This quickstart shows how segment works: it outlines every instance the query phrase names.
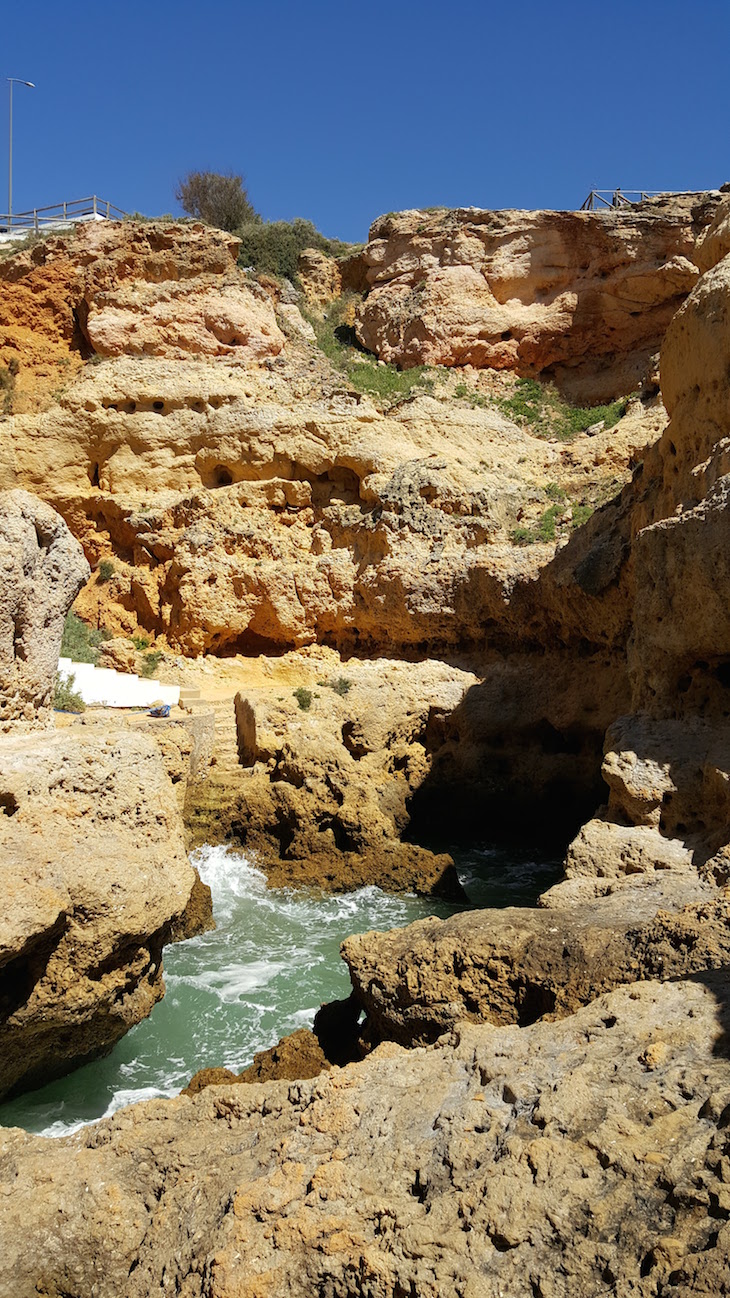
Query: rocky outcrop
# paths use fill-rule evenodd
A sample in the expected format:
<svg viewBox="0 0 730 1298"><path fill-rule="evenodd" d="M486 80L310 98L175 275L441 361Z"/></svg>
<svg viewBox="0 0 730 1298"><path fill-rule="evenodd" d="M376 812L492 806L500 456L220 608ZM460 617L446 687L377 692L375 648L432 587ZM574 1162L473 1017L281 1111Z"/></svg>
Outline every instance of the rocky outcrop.
<svg viewBox="0 0 730 1298"><path fill-rule="evenodd" d="M65 616L89 574L89 568L79 544L71 535L61 517L51 508L25 491L0 491L0 731L49 725Z"/></svg>
<svg viewBox="0 0 730 1298"><path fill-rule="evenodd" d="M0 1295L69 1292L77 1298L144 1298L167 1287L193 1298L312 1298L323 1293L380 1298L403 1292L434 1298L457 1292L471 1298L538 1291L546 1298L598 1293L607 1288L651 1298L663 1290L720 1295L730 1289L726 1170L730 1068L725 1049L728 987L721 975L698 980L622 988L563 1021L524 1028L462 1025L450 1040L428 1050L384 1046L364 1063L307 1082L208 1088L196 1097L139 1104L72 1137L52 1142L11 1130L1 1135L2 1182L12 1188L2 1214Z"/></svg>
<svg viewBox="0 0 730 1298"><path fill-rule="evenodd" d="M315 307L321 307L340 296L342 291L342 280L338 261L316 249L306 249L299 255L297 267L298 277L303 293L309 304Z"/></svg>
<svg viewBox="0 0 730 1298"><path fill-rule="evenodd" d="M474 208L393 213L374 222L364 254L370 291L358 312L356 330L362 344L382 359L406 367L424 364L512 369L522 374L550 374L587 400L610 400L637 387L653 353L657 353L670 320L699 277L694 258L695 240L714 217L720 194L680 196L646 202L635 208L596 212L493 212Z"/></svg>
<svg viewBox="0 0 730 1298"><path fill-rule="evenodd" d="M146 292L159 313L164 313L165 285L169 300L177 285L185 300L180 312L187 315L187 332L181 324L180 333L187 339L207 339L210 351L210 324L226 314L223 303L219 311L202 297L197 312L184 286L202 277L220 276L232 272L239 244L232 236L197 223L103 222L76 226L71 232L40 238L30 249L13 254L0 261L0 364L14 368L12 407L16 413L46 408L79 370L84 358L92 352L88 329L89 321L100 315L100 343L115 332L110 327L108 293L113 301L129 301L128 290L134 285L142 303ZM152 350L161 350L165 331L150 329L150 310L142 336ZM140 321L139 312L130 323L127 344L132 352L141 350L136 342Z"/></svg>
<svg viewBox="0 0 730 1298"><path fill-rule="evenodd" d="M730 965L730 904L709 887L673 881L615 891L597 901L560 907L556 898L546 910L510 908L463 913L443 921L433 918L387 933L348 937L342 948L357 999L368 1016L362 1035L366 1049L384 1039L408 1046L432 1042L463 1020L525 1026L540 1019L562 1019L614 987L650 979L675 979L708 969L722 969ZM693 896L695 905L684 905Z"/></svg>
<svg viewBox="0 0 730 1298"><path fill-rule="evenodd" d="M303 1080L318 1076L321 1072L329 1070L331 1066L316 1035L308 1029L301 1028L285 1037L275 1046L255 1054L253 1062L238 1075L226 1068L207 1068L197 1071L181 1094L192 1096L210 1086L256 1083L261 1083L273 1080Z"/></svg>
<svg viewBox="0 0 730 1298"><path fill-rule="evenodd" d="M115 1041L148 1013L163 994L162 949L175 927L183 924L197 877L185 853L180 807L153 736L108 723L78 724L48 735L7 738L0 742L0 869L4 902L0 934L0 1095L40 1084L111 1048ZM210 900L204 905L195 892L196 931L210 925Z"/></svg>
<svg viewBox="0 0 730 1298"><path fill-rule="evenodd" d="M408 801L428 774L430 738L476 678L468 671L433 662L403 663L387 658L368 663L352 660L336 671L334 661L314 663L307 669L305 659L287 691L258 688L235 696L239 766L214 807L212 823L189 802L188 811L196 842L210 842L231 833L264 860L269 883L276 886L320 885L334 891L347 891L371 883L390 891L429 893L450 897L463 896L451 858L402 840L409 821Z"/></svg>
<svg viewBox="0 0 730 1298"><path fill-rule="evenodd" d="M87 319L86 332L94 351L100 356L149 355L185 358L190 355L235 356L246 362L279 354L285 339L277 324L270 298L237 275L229 278L197 276L193 282L122 285L99 295Z"/></svg>
<svg viewBox="0 0 730 1298"><path fill-rule="evenodd" d="M488 912L409 928L398 934L353 937L344 947L356 991L370 1019L366 1034L402 1041L432 1039L463 1016L521 1022L570 1013L610 986L647 977L675 977L707 967L727 966L729 917L726 887L730 874L730 734L727 721L728 653L727 494L726 412L719 397L726 365L730 256L703 277L669 329L662 355L662 372L670 424L620 498L560 552L535 583L533 613L555 621L555 604L548 603L551 583L566 590L561 634L576 635L580 600L584 599L583 632L629 644L628 683L635 712L617 718L607 730L602 773L609 800L581 829L567 852L565 878L543 898L546 912ZM428 781L438 784L438 753L420 795L428 799ZM512 604L528 609L530 591L516 591ZM465 700L451 720L458 734Z"/></svg>
<svg viewBox="0 0 730 1298"><path fill-rule="evenodd" d="M106 721L54 730L51 706L65 614L88 573L88 565L62 519L47 505L23 491L0 492L0 559L4 577L0 608L0 721L6 734L0 741L0 872L4 905L0 928L0 1095L37 1085L110 1048L126 1030L148 1014L162 994L161 949L171 935L199 931L210 922L210 901L185 855L181 814L185 794L176 799L174 783L185 789L192 772L203 763L202 740L194 728L166 726L158 745L152 735ZM47 734L23 733L45 727Z"/></svg>

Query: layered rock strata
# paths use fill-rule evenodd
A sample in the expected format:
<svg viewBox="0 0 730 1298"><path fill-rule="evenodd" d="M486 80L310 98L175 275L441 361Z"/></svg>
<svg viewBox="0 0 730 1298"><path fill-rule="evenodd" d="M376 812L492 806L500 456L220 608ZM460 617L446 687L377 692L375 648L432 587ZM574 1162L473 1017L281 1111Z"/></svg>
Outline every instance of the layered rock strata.
<svg viewBox="0 0 730 1298"><path fill-rule="evenodd" d="M653 199L634 208L596 212L494 212L474 208L392 213L374 222L363 257L370 291L358 312L356 328L361 344L384 360L406 367L425 364L509 369L524 374L550 374L580 392L583 400L602 401L636 388L671 319L699 276L694 254L697 237L713 218L720 194Z"/></svg>

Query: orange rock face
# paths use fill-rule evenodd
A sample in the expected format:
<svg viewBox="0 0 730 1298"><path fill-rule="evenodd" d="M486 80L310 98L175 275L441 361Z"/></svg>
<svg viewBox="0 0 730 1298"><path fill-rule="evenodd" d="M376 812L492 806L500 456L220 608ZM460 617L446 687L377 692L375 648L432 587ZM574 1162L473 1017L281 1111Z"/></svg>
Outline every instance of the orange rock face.
<svg viewBox="0 0 730 1298"><path fill-rule="evenodd" d="M635 209L600 212L495 212L478 209L409 211L383 217L373 224L364 254L370 290L358 314L356 330L362 344L385 360L405 368L425 364L510 369L524 375L549 372L589 401L609 399L634 389L651 355L657 351L671 318L698 278L693 249L699 232L711 219L720 195L650 201Z"/></svg>
<svg viewBox="0 0 730 1298"><path fill-rule="evenodd" d="M73 233L50 237L0 262L0 365L17 369L13 406L16 414L41 409L73 378L89 354L219 355L236 354L257 358L278 353L283 343L268 296L234 273L238 241L231 236L198 224L129 223L78 226ZM221 285L220 278L234 272L233 282Z"/></svg>

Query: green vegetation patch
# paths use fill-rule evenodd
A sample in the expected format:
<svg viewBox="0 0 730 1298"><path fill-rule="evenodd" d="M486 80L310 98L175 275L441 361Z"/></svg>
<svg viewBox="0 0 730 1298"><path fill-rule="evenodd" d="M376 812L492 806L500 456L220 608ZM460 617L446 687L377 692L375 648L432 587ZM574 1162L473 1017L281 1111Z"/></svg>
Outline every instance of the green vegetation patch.
<svg viewBox="0 0 730 1298"><path fill-rule="evenodd" d="M301 686L293 691L293 695L296 699L300 710L309 710L313 697L312 691L305 687Z"/></svg>
<svg viewBox="0 0 730 1298"><path fill-rule="evenodd" d="M63 712L81 713L85 711L86 705L81 695L74 689L75 677L72 673L69 677L64 677L57 673L55 679L53 702L54 709Z"/></svg>
<svg viewBox="0 0 730 1298"><path fill-rule="evenodd" d="M522 378L517 380L514 392L509 397L500 399L496 403L501 412L509 418L528 428L530 432L539 437L553 437L563 441L569 441L592 426L602 422L605 428L611 428L623 417L628 404L628 398L622 398L607 405L584 407L573 406L564 400L554 388L535 379Z"/></svg>
<svg viewBox="0 0 730 1298"><path fill-rule="evenodd" d="M341 257L349 254L354 250L352 245L326 237L308 220L297 218L292 221L265 221L253 218L236 228L236 235L242 241L238 257L238 265L256 272L289 279L293 283L297 282L299 254L306 248L314 248L334 257Z"/></svg>
<svg viewBox="0 0 730 1298"><path fill-rule="evenodd" d="M359 347L353 326L346 322L359 298L354 294L346 294L329 306L324 321L312 315L308 317L315 330L319 347L332 363L347 379L350 386L358 392L375 397L387 408L418 392L428 394L433 392L438 373L431 367L422 366L400 371L396 366L379 362L376 357Z"/></svg>
<svg viewBox="0 0 730 1298"><path fill-rule="evenodd" d="M97 575L97 582L101 584L107 583L114 575L115 569L113 562L107 559L100 561L96 569Z"/></svg>
<svg viewBox="0 0 730 1298"><path fill-rule="evenodd" d="M90 627L71 610L67 615L65 620L61 648L61 656L70 658L76 662L97 665L99 660L99 646L111 637L111 633L104 628L94 629Z"/></svg>
<svg viewBox="0 0 730 1298"><path fill-rule="evenodd" d="M489 408L493 403L485 396L464 383L458 383L453 391L456 398L468 401L474 408Z"/></svg>
<svg viewBox="0 0 730 1298"><path fill-rule="evenodd" d="M144 654L140 672L141 677L149 679L155 675L163 656L162 650L152 650Z"/></svg>

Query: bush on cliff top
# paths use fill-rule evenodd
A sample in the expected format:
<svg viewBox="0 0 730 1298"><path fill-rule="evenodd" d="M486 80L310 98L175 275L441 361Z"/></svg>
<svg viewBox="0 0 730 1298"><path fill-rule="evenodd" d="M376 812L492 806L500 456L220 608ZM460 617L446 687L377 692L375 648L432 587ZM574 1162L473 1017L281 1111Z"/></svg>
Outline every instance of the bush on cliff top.
<svg viewBox="0 0 730 1298"><path fill-rule="evenodd" d="M333 257L342 256L352 251L351 245L323 236L310 221L300 218L290 221L263 221L259 219L250 219L236 228L236 233L242 242L238 257L239 266L252 269L256 272L286 278L296 284L299 254L306 248L315 248Z"/></svg>
<svg viewBox="0 0 730 1298"><path fill-rule="evenodd" d="M233 232L246 222L261 220L249 200L241 174L205 172L190 172L177 183L174 196L188 215L225 231Z"/></svg>

